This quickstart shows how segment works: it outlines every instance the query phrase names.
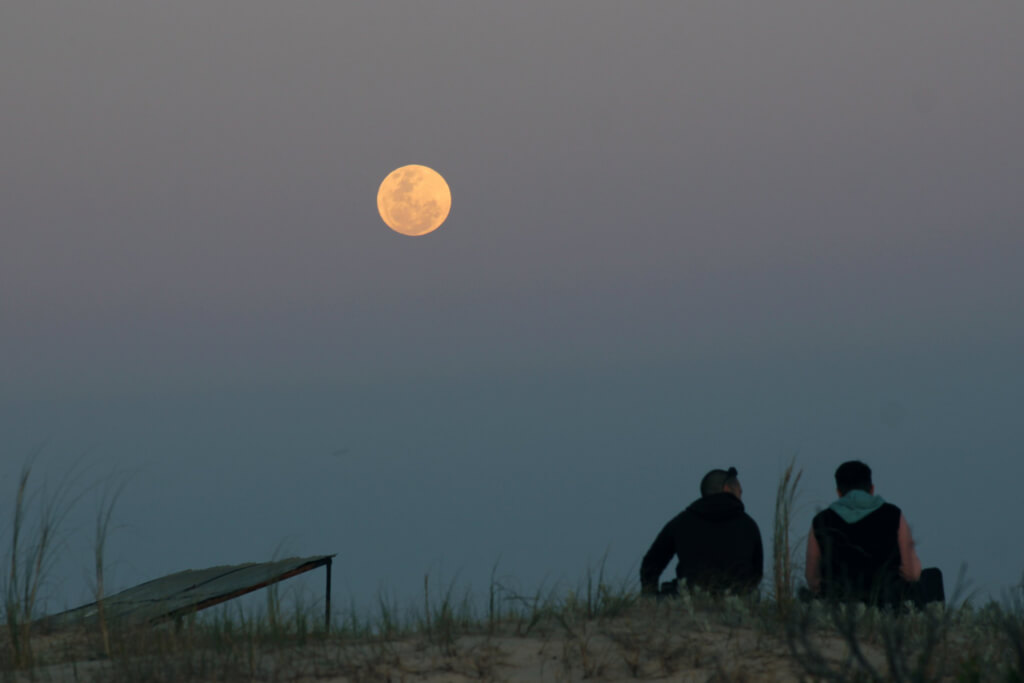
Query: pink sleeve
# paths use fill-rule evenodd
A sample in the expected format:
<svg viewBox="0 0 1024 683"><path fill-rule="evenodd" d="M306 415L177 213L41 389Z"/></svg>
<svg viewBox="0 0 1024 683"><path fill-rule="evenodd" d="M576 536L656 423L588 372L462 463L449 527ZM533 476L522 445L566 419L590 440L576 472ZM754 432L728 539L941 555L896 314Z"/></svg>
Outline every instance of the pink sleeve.
<svg viewBox="0 0 1024 683"><path fill-rule="evenodd" d="M805 577L809 587L812 592L817 593L820 591L821 578L820 574L821 554L820 547L817 541L812 527L808 537L805 562Z"/></svg>
<svg viewBox="0 0 1024 683"><path fill-rule="evenodd" d="M914 540L913 540L909 526L904 516L901 513L898 532L898 540L901 562L899 570L900 575L905 581L914 582L920 580L921 570L921 563L916 553Z"/></svg>

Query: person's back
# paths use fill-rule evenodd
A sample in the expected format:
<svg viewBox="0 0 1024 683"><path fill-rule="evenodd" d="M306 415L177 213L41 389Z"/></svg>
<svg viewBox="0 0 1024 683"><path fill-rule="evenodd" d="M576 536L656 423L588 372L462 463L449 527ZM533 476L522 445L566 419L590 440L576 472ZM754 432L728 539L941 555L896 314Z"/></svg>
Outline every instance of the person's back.
<svg viewBox="0 0 1024 683"><path fill-rule="evenodd" d="M901 510L874 494L870 467L858 461L849 461L839 466L835 476L839 499L814 517L807 544L806 576L812 594L830 599L863 601L869 604L894 606L910 599L920 605L926 602L944 600L941 571L934 568L922 571L908 524Z"/></svg>
<svg viewBox="0 0 1024 683"><path fill-rule="evenodd" d="M901 559L898 535L902 514L899 508L863 491L851 491L840 500L841 504L827 509L816 515L812 523L812 532L821 551L821 593L833 598L861 600L873 604L888 604L899 600L901 585L900 569Z"/></svg>
<svg viewBox="0 0 1024 683"><path fill-rule="evenodd" d="M735 477L736 471L732 467L729 471L713 470L702 483L702 496L665 525L644 557L641 566L641 584L645 593L656 593L660 575L675 554L678 558L676 573L677 579L685 579L688 586L698 586L713 592L725 591L746 592L757 588L763 573L763 550L760 533L756 523L746 513L741 499L742 489Z"/></svg>

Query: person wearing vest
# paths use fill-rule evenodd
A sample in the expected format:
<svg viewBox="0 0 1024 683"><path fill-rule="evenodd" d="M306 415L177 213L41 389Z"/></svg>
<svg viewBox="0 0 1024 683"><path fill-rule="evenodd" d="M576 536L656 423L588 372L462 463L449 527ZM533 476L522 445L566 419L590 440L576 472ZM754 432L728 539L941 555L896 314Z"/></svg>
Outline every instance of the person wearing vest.
<svg viewBox="0 0 1024 683"><path fill-rule="evenodd" d="M806 548L806 578L812 596L843 601L854 600L873 605L896 607L909 600L919 606L932 601L945 601L941 572L936 568L922 570L908 523L901 510L874 494L870 467L859 461L847 461L834 472L839 499L814 517Z"/></svg>
<svg viewBox="0 0 1024 683"><path fill-rule="evenodd" d="M642 592L648 595L659 595L659 577L673 557L677 555L676 580L662 584L661 595L677 594L679 580L685 580L687 588L698 586L713 593L726 591L745 592L756 590L763 576L763 548L758 525L746 512L741 500L743 492L735 468L711 470L701 481L701 496L664 526L643 558L640 573Z"/></svg>

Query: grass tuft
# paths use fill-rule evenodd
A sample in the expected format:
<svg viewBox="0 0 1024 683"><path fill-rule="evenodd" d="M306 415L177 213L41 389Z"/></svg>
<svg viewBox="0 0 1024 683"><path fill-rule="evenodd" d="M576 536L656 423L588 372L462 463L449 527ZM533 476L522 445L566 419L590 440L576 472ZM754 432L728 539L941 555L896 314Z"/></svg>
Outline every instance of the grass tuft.
<svg viewBox="0 0 1024 683"><path fill-rule="evenodd" d="M792 514L803 470L794 473L796 462L795 455L782 473L777 488L774 514L773 545L773 596L781 618L786 618L791 611L796 597L796 574L790 535Z"/></svg>

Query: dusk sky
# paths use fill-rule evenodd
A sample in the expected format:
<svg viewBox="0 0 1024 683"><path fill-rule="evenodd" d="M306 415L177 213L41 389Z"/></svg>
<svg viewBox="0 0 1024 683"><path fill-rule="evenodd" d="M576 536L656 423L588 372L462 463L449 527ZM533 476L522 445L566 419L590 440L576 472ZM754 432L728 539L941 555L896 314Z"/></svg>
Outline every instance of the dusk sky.
<svg viewBox="0 0 1024 683"><path fill-rule="evenodd" d="M112 581L121 588L181 569L335 552L335 589L360 601L382 589L416 597L426 573L485 589L491 569L526 588L579 578L606 555L606 573L637 580L640 558L664 523L697 497L700 478L710 468L736 466L769 555L777 478L794 455L805 476L793 533L802 541L814 512L835 498L833 471L846 458L870 464L879 494L904 509L924 565L942 568L949 590L963 562L974 589L996 596L1022 578L1020 484L1024 475L1024 7L1019 2L534 2L139 2L98 0L87 3L4 2L0 12L0 538L5 547L17 471L34 451L38 478L54 482L74 462L82 483L126 478L108 545ZM377 214L376 189L388 172L407 163L434 167L451 186L452 213L436 233L407 238L388 229ZM70 515L50 601L63 606L87 599L94 496L87 495Z"/></svg>

